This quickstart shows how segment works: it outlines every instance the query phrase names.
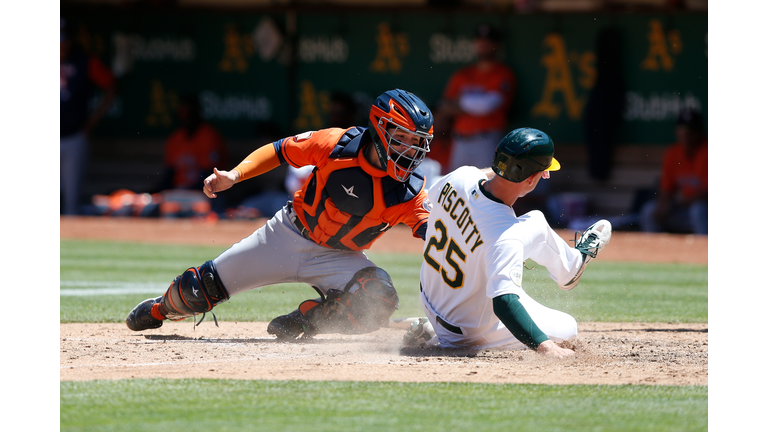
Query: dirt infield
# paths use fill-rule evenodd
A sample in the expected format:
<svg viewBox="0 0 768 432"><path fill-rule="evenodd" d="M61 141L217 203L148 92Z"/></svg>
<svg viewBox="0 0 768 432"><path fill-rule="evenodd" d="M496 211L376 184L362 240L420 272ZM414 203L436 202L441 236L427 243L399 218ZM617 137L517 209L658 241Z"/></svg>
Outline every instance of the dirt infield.
<svg viewBox="0 0 768 432"><path fill-rule="evenodd" d="M503 383L708 385L708 324L632 323L579 323L580 336L574 345L576 356L561 360L546 358L531 351L484 350L478 351L399 349L404 329L385 328L371 334L355 336L323 335L307 341L278 342L266 333L266 323L220 322L218 328L208 319L196 328L190 320L183 322L165 322L161 329L134 333L121 324L60 324L60 380L151 378L197 378L404 381L412 382L449 381ZM95 218L61 218L60 238L94 238L132 241L219 244L227 246L250 234L260 224L252 222L222 222L211 224L186 220L172 221ZM610 245L600 255L601 260L700 263L707 263L707 237L697 236L647 235L631 233L615 233ZM410 237L409 229L394 227L378 242L372 251L421 252L422 241ZM563 238L572 238L573 233L562 231Z"/></svg>
<svg viewBox="0 0 768 432"><path fill-rule="evenodd" d="M575 357L561 360L546 358L531 351L498 351L486 350L478 352L413 349L400 352L403 330L387 328L365 335L323 335L305 342L278 342L266 333L266 323L246 323L220 322L218 329L211 321L194 328L192 322L166 323L160 329L134 333L121 324L61 324L60 360L62 380L124 379L133 378L192 378L337 380L422 382L433 381L455 381L505 383L708 385L708 335L707 324L645 324L581 323Z"/></svg>

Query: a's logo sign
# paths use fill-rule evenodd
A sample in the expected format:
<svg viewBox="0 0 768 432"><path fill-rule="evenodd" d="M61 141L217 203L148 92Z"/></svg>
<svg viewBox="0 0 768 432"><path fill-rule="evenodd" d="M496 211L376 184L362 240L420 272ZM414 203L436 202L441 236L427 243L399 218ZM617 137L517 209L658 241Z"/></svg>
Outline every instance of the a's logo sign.
<svg viewBox="0 0 768 432"><path fill-rule="evenodd" d="M370 65L370 69L375 72L382 73L391 72L396 74L400 72L403 66L403 59L410 51L407 34L403 33L392 33L388 23L380 23L378 26L378 32L376 37L377 51L375 60Z"/></svg>
<svg viewBox="0 0 768 432"><path fill-rule="evenodd" d="M648 45L647 55L641 63L641 68L645 70L654 71L658 71L662 69L667 72L671 72L674 68L674 64L677 56L681 53L683 48L679 31L675 29L666 31L660 20L654 19L649 22L650 29L647 35Z"/></svg>
<svg viewBox="0 0 768 432"><path fill-rule="evenodd" d="M197 292L200 290L195 290L193 286L192 288L193 296L194 294L197 298L198 297Z"/></svg>
<svg viewBox="0 0 768 432"><path fill-rule="evenodd" d="M219 69L225 72L236 72L245 73L249 68L248 58L254 55L254 50L253 41L250 35L241 33L235 25L228 25L225 30L225 34L223 38L225 48L222 59L219 63Z"/></svg>
<svg viewBox="0 0 768 432"><path fill-rule="evenodd" d="M555 32L546 36L543 43L550 51L542 57L541 62L547 70L544 86L540 100L533 107L531 111L532 117L546 117L553 120L559 119L564 107L569 119L574 120L580 119L582 111L586 102L586 94L578 95L577 86L584 90L590 90L594 85L596 77L595 56L594 52L585 52L581 54L568 50L563 37Z"/></svg>

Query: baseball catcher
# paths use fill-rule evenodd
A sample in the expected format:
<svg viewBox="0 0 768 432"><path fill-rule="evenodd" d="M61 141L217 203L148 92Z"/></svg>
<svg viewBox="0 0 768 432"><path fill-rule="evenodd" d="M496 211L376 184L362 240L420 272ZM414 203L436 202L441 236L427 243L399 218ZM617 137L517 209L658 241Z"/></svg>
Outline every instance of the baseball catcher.
<svg viewBox="0 0 768 432"><path fill-rule="evenodd" d="M397 89L381 94L370 108L368 127L330 128L287 137L258 148L230 171L215 170L204 180L203 191L209 197L284 164L295 167L314 166L313 171L290 201L263 226L213 259L198 267L189 268L174 280L163 296L144 300L127 316L126 323L131 330L141 331L160 327L165 319L179 320L211 311L213 307L242 292L274 284L301 282L309 284L320 294L319 298L302 302L297 309L270 321L267 332L281 339L308 337L320 333L361 333L374 331L387 322L398 306L397 292L388 273L375 265L363 252L391 227L401 223L410 227L414 237L424 239L429 207L420 165L428 152L433 130L433 119L430 109L413 93Z"/></svg>

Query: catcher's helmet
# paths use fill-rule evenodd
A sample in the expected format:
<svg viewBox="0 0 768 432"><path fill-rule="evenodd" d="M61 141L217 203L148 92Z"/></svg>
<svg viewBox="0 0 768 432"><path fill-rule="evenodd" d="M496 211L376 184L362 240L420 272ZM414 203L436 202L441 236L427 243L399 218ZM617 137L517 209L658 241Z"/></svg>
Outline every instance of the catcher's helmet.
<svg viewBox="0 0 768 432"><path fill-rule="evenodd" d="M519 128L508 133L497 145L492 166L493 171L503 178L517 183L521 182L533 174L542 171L555 171L560 169L560 164L554 157L554 144L550 137L542 131L531 128Z"/></svg>
<svg viewBox="0 0 768 432"><path fill-rule="evenodd" d="M389 176L403 183L423 160L429 150L429 144L433 137L433 117L431 111L422 100L412 93L398 89L394 89L386 92L378 97L371 107L369 118L369 132L372 137L375 149L382 166L386 169ZM401 153L390 145L394 131L387 131L391 127L401 129L420 138L418 145L404 144L409 147ZM406 153L411 149L416 150L415 155L409 157Z"/></svg>

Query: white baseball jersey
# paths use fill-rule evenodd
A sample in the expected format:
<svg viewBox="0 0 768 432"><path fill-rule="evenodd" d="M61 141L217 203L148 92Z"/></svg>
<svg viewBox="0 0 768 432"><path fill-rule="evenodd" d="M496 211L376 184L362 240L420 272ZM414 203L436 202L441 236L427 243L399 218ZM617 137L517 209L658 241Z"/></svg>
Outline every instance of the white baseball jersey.
<svg viewBox="0 0 768 432"><path fill-rule="evenodd" d="M552 278L559 284L564 284L574 275L581 263L581 253L570 246L550 228L541 212L533 211L518 217L512 208L485 193L480 187L480 182L487 179L482 171L474 167L464 166L438 180L429 190L429 198L432 204L426 236L421 273L422 291L421 295L422 305L443 346L471 346L479 348L502 346L522 349L527 348L514 337L493 312L492 298L506 294L516 294L535 323L547 336L556 341L569 339L576 336L576 322L570 315L544 307L527 295L522 286L524 261L530 259L547 268Z"/></svg>

